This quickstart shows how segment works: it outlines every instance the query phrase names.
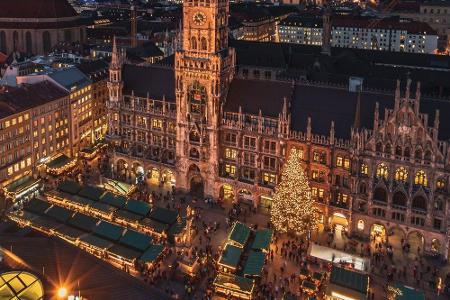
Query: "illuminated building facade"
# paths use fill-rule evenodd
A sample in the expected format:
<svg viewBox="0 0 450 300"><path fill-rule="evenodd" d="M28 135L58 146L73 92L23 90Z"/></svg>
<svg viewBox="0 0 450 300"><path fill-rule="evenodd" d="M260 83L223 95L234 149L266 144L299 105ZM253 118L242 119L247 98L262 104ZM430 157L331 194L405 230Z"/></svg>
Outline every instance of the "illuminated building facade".
<svg viewBox="0 0 450 300"><path fill-rule="evenodd" d="M227 3L185 1L184 6L184 19L182 35L182 49L176 53L173 65L134 66L127 63L125 58L114 46L108 83L108 120L114 172L127 176L150 175L162 181L176 181L177 188L230 201L246 202L265 211L270 210L273 190L278 182L282 164L291 146L302 150L306 170L311 182L313 196L317 199L317 205L323 213L322 222L325 227L337 225L351 234L387 238L392 231L406 240L417 238L423 250L441 254L446 257L448 253L448 173L445 169L449 162L447 138L448 120L438 118L440 114L450 113L450 104L421 95L419 86L412 97L410 82L405 86L398 86L394 95L389 93L362 89L358 92L343 86L331 86L299 81L276 81L271 74L259 73L251 78L239 75L235 67L235 52L227 46Z"/></svg>

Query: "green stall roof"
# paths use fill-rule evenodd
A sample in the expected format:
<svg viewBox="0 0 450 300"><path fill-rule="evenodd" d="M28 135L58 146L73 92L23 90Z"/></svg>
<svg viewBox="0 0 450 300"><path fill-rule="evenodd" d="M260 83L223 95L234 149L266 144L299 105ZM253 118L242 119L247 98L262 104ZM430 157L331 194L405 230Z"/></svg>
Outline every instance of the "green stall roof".
<svg viewBox="0 0 450 300"><path fill-rule="evenodd" d="M38 214L44 214L47 209L52 205L49 203L39 199L35 198L33 198L26 204L25 205L24 210Z"/></svg>
<svg viewBox="0 0 450 300"><path fill-rule="evenodd" d="M112 246L114 244L113 243L109 241L98 237L92 234L88 234L88 235L81 237L80 240L88 244L100 249L106 249Z"/></svg>
<svg viewBox="0 0 450 300"><path fill-rule="evenodd" d="M69 180L65 180L58 185L57 189L60 191L74 195L78 193L81 189L81 186L77 183L73 181Z"/></svg>
<svg viewBox="0 0 450 300"><path fill-rule="evenodd" d="M81 230L70 226L64 225L55 230L59 233L74 240L87 233Z"/></svg>
<svg viewBox="0 0 450 300"><path fill-rule="evenodd" d="M129 228L121 238L119 242L124 245L131 248L141 251L144 251L151 245L152 239L153 241L152 237L130 229Z"/></svg>
<svg viewBox="0 0 450 300"><path fill-rule="evenodd" d="M72 162L75 158L71 158L67 156L64 154L63 154L59 156L46 163L46 166L51 169L54 169L62 167Z"/></svg>
<svg viewBox="0 0 450 300"><path fill-rule="evenodd" d="M268 250L272 239L273 231L270 229L262 229L264 230L259 230L256 232L254 240L251 248L255 250Z"/></svg>
<svg viewBox="0 0 450 300"><path fill-rule="evenodd" d="M401 295L396 296L395 300L425 300L425 296L423 291L417 290L412 287L407 286L399 284L396 284L395 287L397 288L401 291Z"/></svg>
<svg viewBox="0 0 450 300"><path fill-rule="evenodd" d="M150 213L150 218L156 221L166 224L170 225L174 224L177 220L179 214L175 211L160 207L155 207Z"/></svg>
<svg viewBox="0 0 450 300"><path fill-rule="evenodd" d="M177 222L171 226L169 230L168 229L168 234L171 235L176 235L181 233L186 227L187 223L185 218L183 218L178 222Z"/></svg>
<svg viewBox="0 0 450 300"><path fill-rule="evenodd" d="M90 232L94 227L98 221L99 220L95 218L81 213L76 213L68 222L69 225L73 226L82 230Z"/></svg>
<svg viewBox="0 0 450 300"><path fill-rule="evenodd" d="M145 216L150 212L151 206L151 205L147 203L142 201L138 201L133 199L129 199L123 208L133 213Z"/></svg>
<svg viewBox="0 0 450 300"><path fill-rule="evenodd" d="M369 282L369 278L367 274L365 274L339 267L333 266L331 273L330 279L330 283L336 284L336 285L351 289L360 293L366 294Z"/></svg>
<svg viewBox="0 0 450 300"><path fill-rule="evenodd" d="M137 221L142 219L143 217L144 216L140 215L130 212L126 210L120 209L115 212L115 216L125 219L129 220L130 221Z"/></svg>
<svg viewBox="0 0 450 300"><path fill-rule="evenodd" d="M235 275L223 274L218 274L215 279L213 285L217 286L241 293L251 294L253 292L254 286L254 280Z"/></svg>
<svg viewBox="0 0 450 300"><path fill-rule="evenodd" d="M73 214L73 211L67 209L59 206L53 205L48 211L47 209L46 215L58 221L63 223L67 221Z"/></svg>
<svg viewBox="0 0 450 300"><path fill-rule="evenodd" d="M109 205L105 203L99 202L94 202L91 207L94 209L107 214L113 213L117 208L113 206Z"/></svg>
<svg viewBox="0 0 450 300"><path fill-rule="evenodd" d="M164 248L164 246L159 244L152 244L142 255L142 256L138 259L144 263L152 263L157 260L160 255L161 255Z"/></svg>
<svg viewBox="0 0 450 300"><path fill-rule="evenodd" d="M114 206L118 208L122 208L125 204L126 202L126 198L122 196L117 196L110 192L106 192L100 197L100 201L107 204Z"/></svg>
<svg viewBox="0 0 450 300"><path fill-rule="evenodd" d="M169 226L169 225L162 223L158 222L148 218L144 218L140 223L145 226L147 226L151 228L154 231L158 233L162 233L168 230Z"/></svg>
<svg viewBox="0 0 450 300"><path fill-rule="evenodd" d="M237 247L230 244L227 244L225 247L219 260L219 264L229 267L235 268L236 269L239 263L241 255L242 255L242 249Z"/></svg>
<svg viewBox="0 0 450 300"><path fill-rule="evenodd" d="M40 179L36 179L31 176L24 176L14 181L5 187L5 188L8 192L15 193L21 192L23 190L34 185L35 184L40 182Z"/></svg>
<svg viewBox="0 0 450 300"><path fill-rule="evenodd" d="M82 206L93 205L94 201L91 200L87 198L76 195L69 195L65 198L74 203L76 203Z"/></svg>
<svg viewBox="0 0 450 300"><path fill-rule="evenodd" d="M98 201L104 192L101 188L96 187L92 186L84 186L78 193L79 196L85 197L95 201Z"/></svg>
<svg viewBox="0 0 450 300"><path fill-rule="evenodd" d="M142 253L137 251L121 245L115 245L107 250L109 251L107 252L111 253L128 260L133 260L138 258L141 254Z"/></svg>
<svg viewBox="0 0 450 300"><path fill-rule="evenodd" d="M251 251L249 255L245 264L243 272L244 276L246 275L255 276L261 276L261 274L265 261L265 259L266 255L262 252Z"/></svg>
<svg viewBox="0 0 450 300"><path fill-rule="evenodd" d="M123 195L127 195L129 194L131 189L133 189L133 186L124 182L119 181L111 179L106 179L104 183L105 186L117 193Z"/></svg>
<svg viewBox="0 0 450 300"><path fill-rule="evenodd" d="M250 233L250 228L243 224L239 222L236 222L233 227L230 233L228 238L233 241L243 246L245 245L249 237Z"/></svg>
<svg viewBox="0 0 450 300"><path fill-rule="evenodd" d="M40 216L32 220L32 224L39 227L49 229L54 229L62 225L60 224L62 223L55 221L55 220L45 216Z"/></svg>
<svg viewBox="0 0 450 300"><path fill-rule="evenodd" d="M100 236L107 239L115 241L119 240L122 235L122 232L124 231L124 227L119 226L105 221L101 221L95 228L94 226L93 232L99 236Z"/></svg>

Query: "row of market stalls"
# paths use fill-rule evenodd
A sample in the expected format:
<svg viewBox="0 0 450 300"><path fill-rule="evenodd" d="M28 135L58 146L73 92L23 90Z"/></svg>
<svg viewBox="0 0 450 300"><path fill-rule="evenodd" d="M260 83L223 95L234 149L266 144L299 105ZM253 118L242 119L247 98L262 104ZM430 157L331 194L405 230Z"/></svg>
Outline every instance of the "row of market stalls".
<svg viewBox="0 0 450 300"><path fill-rule="evenodd" d="M242 223L236 222L233 226L223 247L220 257L217 262L218 275L216 277L213 284L216 292L222 294L236 298L243 299L252 299L254 290L262 275L263 268L266 262L267 257L272 239L273 231L269 229L254 230Z"/></svg>
<svg viewBox="0 0 450 300"><path fill-rule="evenodd" d="M56 236L98 257L113 263L133 269L138 265L145 266L150 266L163 256L165 248L162 244L155 243L152 237L131 229L78 212L56 205L40 199L34 198L24 205L23 210L12 212L8 215L10 219L16 222L21 226L26 226L49 236Z"/></svg>
<svg viewBox="0 0 450 300"><path fill-rule="evenodd" d="M191 216L181 217L177 211L155 206L145 202L128 198L122 195L118 195L96 186L80 185L73 181L63 181L58 185L57 189L46 194L45 198L49 202L71 210L81 212L91 216L153 236L161 239L165 239L178 245L184 245L190 242L191 231Z"/></svg>

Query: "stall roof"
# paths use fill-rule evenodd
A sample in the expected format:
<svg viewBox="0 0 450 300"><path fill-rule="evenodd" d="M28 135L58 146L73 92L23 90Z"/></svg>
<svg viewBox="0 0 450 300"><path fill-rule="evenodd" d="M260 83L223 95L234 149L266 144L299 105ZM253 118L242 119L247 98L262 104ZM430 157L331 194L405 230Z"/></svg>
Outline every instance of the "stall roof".
<svg viewBox="0 0 450 300"><path fill-rule="evenodd" d="M164 248L164 246L159 244L152 244L142 255L139 259L141 261L145 263L153 263L161 254Z"/></svg>
<svg viewBox="0 0 450 300"><path fill-rule="evenodd" d="M219 260L219 264L230 267L235 268L237 268L238 265L242 254L242 249L238 247L234 246L228 243L225 247Z"/></svg>
<svg viewBox="0 0 450 300"><path fill-rule="evenodd" d="M171 235L177 235L181 233L186 227L187 223L185 218L183 218L178 222L177 222L171 226L169 230L168 229L168 234Z"/></svg>
<svg viewBox="0 0 450 300"><path fill-rule="evenodd" d="M245 245L249 237L250 233L250 228L243 224L239 222L236 222L233 227L230 233L228 238L233 241L243 246Z"/></svg>
<svg viewBox="0 0 450 300"><path fill-rule="evenodd" d="M99 220L95 218L81 213L76 213L68 222L70 225L78 228L88 232L92 231L92 230L98 221Z"/></svg>
<svg viewBox="0 0 450 300"><path fill-rule="evenodd" d="M95 228L94 226L93 232L99 236L110 240L117 241L122 235L124 228L120 226L119 226L105 221L101 221Z"/></svg>
<svg viewBox="0 0 450 300"><path fill-rule="evenodd" d="M125 196L129 194L130 192L134 187L133 185L127 184L127 183L111 179L106 179L105 183L104 184L108 189L112 190L117 193Z"/></svg>
<svg viewBox="0 0 450 300"><path fill-rule="evenodd" d="M417 290L412 287L407 286L399 284L396 284L396 288L400 289L400 290L402 294L397 296L396 296L395 300L425 300L425 296L423 291Z"/></svg>
<svg viewBox="0 0 450 300"><path fill-rule="evenodd" d="M56 231L61 234L74 240L87 233L83 231L73 227L65 225L63 225L56 230Z"/></svg>
<svg viewBox="0 0 450 300"><path fill-rule="evenodd" d="M48 217L44 216L40 216L36 218L35 218L32 220L32 224L39 227L49 229L54 229L62 225L58 222Z"/></svg>
<svg viewBox="0 0 450 300"><path fill-rule="evenodd" d="M73 211L67 209L56 205L53 205L50 209L46 211L46 215L62 223L64 223L73 215Z"/></svg>
<svg viewBox="0 0 450 300"><path fill-rule="evenodd" d="M145 251L151 244L152 240L152 237L130 229L129 228L121 238L119 242L124 245L131 248L141 251Z"/></svg>
<svg viewBox="0 0 450 300"><path fill-rule="evenodd" d="M138 215L146 216L149 212L151 208L150 204L146 203L146 202L129 199L125 205L125 209L133 213L140 214Z"/></svg>
<svg viewBox="0 0 450 300"><path fill-rule="evenodd" d="M77 183L73 181L67 180L65 180L58 185L57 189L60 191L74 195L78 193L81 189L81 186Z"/></svg>
<svg viewBox="0 0 450 300"><path fill-rule="evenodd" d="M106 249L112 246L114 244L113 243L109 241L98 237L92 234L88 234L88 235L81 237L80 240L88 244L100 249Z"/></svg>
<svg viewBox="0 0 450 300"><path fill-rule="evenodd" d="M83 186L81 190L78 193L79 196L85 197L95 201L98 201L104 192L101 188L96 187L92 186Z"/></svg>
<svg viewBox="0 0 450 300"><path fill-rule="evenodd" d="M60 168L72 162L75 158L71 158L64 154L61 154L61 155L55 158L54 158L47 163L46 162L47 167L51 169L55 169Z"/></svg>
<svg viewBox="0 0 450 300"><path fill-rule="evenodd" d="M246 275L255 276L261 276L261 274L265 261L265 257L266 257L265 253L261 252L251 251L249 255L245 264L243 272L244 276Z"/></svg>
<svg viewBox="0 0 450 300"><path fill-rule="evenodd" d="M254 286L254 280L235 275L223 274L218 274L215 279L213 285L218 286L234 291L241 293L251 294L253 292Z"/></svg>
<svg viewBox="0 0 450 300"><path fill-rule="evenodd" d="M33 198L25 205L24 210L38 214L42 215L43 214L44 214L47 209L52 205L49 203L39 199L35 198Z"/></svg>
<svg viewBox="0 0 450 300"><path fill-rule="evenodd" d="M34 185L35 184L40 182L40 179L36 179L31 176L24 176L14 181L5 187L6 191L12 193L16 193L20 192L25 189Z"/></svg>
<svg viewBox="0 0 450 300"><path fill-rule="evenodd" d="M128 260L133 260L138 258L141 254L141 252L136 251L127 247L120 245L115 245L108 249L108 252L112 253L118 256Z"/></svg>
<svg viewBox="0 0 450 300"><path fill-rule="evenodd" d="M264 229L256 231L255 237L251 248L255 250L268 250L269 248L273 233L274 232L270 229Z"/></svg>
<svg viewBox="0 0 450 300"><path fill-rule="evenodd" d="M176 222L178 217L178 213L175 211L160 207L155 207L150 213L150 218L157 221L162 223L171 225L175 223Z"/></svg>
<svg viewBox="0 0 450 300"><path fill-rule="evenodd" d="M118 208L122 208L125 204L126 202L126 198L122 196L117 196L110 192L106 192L100 197L100 201L116 207Z"/></svg>
<svg viewBox="0 0 450 300"><path fill-rule="evenodd" d="M94 201L91 200L87 198L76 195L69 195L68 197L64 197L67 199L72 202L82 205L82 206L93 205Z"/></svg>
<svg viewBox="0 0 450 300"><path fill-rule="evenodd" d="M126 219L130 221L137 221L142 219L143 217L144 216L140 215L130 212L126 210L120 209L115 212L115 216L120 217Z"/></svg>
<svg viewBox="0 0 450 300"><path fill-rule="evenodd" d="M113 206L109 205L105 203L99 202L94 202L91 207L93 207L92 208L105 213L108 214L109 214L117 210L117 208Z"/></svg>
<svg viewBox="0 0 450 300"><path fill-rule="evenodd" d="M148 218L144 218L141 222L141 224L153 228L151 229L158 233L161 233L168 230L169 226L169 225L162 223L156 221Z"/></svg>
<svg viewBox="0 0 450 300"><path fill-rule="evenodd" d="M369 278L367 274L365 274L358 272L339 267L333 266L331 273L330 279L330 283L331 283L347 288L351 289L358 292L362 294L366 294L369 282Z"/></svg>

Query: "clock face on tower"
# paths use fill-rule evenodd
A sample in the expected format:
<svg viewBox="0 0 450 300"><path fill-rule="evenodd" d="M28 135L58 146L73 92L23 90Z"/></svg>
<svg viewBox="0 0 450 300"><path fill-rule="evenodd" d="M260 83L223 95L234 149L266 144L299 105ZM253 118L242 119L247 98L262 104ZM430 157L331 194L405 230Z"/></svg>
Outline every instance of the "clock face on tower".
<svg viewBox="0 0 450 300"><path fill-rule="evenodd" d="M202 25L204 24L206 20L206 16L205 14L201 12L198 12L194 14L193 19L194 24L198 25Z"/></svg>

